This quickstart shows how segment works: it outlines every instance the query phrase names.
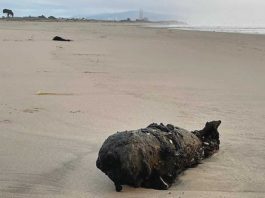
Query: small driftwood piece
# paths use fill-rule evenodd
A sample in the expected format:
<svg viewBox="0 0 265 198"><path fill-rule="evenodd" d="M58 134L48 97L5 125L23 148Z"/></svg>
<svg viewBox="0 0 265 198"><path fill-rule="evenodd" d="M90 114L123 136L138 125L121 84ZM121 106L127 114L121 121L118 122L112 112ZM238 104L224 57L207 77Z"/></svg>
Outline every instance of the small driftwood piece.
<svg viewBox="0 0 265 198"><path fill-rule="evenodd" d="M129 185L135 187L142 187L162 190L166 190L172 185L179 174L187 168L197 165L201 160L209 157L219 150L219 143L220 145L218 128L222 121L213 121L206 123L205 127L201 130L190 132L186 130L172 125L154 124L149 125L147 128L131 131L119 132L107 138L101 148L97 159L96 166L103 172L113 181L117 191L122 191L122 185Z"/></svg>

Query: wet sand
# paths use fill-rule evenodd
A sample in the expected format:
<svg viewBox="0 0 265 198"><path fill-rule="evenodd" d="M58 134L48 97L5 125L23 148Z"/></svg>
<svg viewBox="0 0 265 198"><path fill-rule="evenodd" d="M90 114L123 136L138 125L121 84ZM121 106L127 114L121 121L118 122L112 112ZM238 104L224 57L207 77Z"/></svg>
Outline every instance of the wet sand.
<svg viewBox="0 0 265 198"><path fill-rule="evenodd" d="M125 198L146 197L188 197L236 197L245 198L265 196L265 135L263 126L265 117L265 36L218 33L196 32L146 28L128 24L100 23L82 23L8 22L0 21L0 91L0 197L25 198L60 197L121 197ZM201 129L208 120L222 119L221 130L221 151L197 167L186 171L167 192L147 189L125 187L123 193L116 193L112 182L96 168L95 163L100 146L109 135L117 131L142 128L153 122L171 123L190 130ZM72 42L55 42L51 39L56 35L75 40Z"/></svg>

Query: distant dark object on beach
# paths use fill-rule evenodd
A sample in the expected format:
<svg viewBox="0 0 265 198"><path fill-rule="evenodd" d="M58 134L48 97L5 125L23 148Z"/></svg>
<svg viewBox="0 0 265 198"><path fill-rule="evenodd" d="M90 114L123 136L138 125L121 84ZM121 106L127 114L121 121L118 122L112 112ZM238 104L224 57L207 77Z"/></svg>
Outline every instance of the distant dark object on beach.
<svg viewBox="0 0 265 198"><path fill-rule="evenodd" d="M8 19L10 16L13 17L14 17L14 14L12 10L8 9L3 9L3 14L7 14Z"/></svg>
<svg viewBox="0 0 265 198"><path fill-rule="evenodd" d="M53 39L53 41L67 41L68 42L73 40L67 39L65 39L61 37L57 36L56 35Z"/></svg>
<svg viewBox="0 0 265 198"><path fill-rule="evenodd" d="M151 188L161 190L166 190L172 185L179 174L187 168L192 167L200 163L201 160L209 157L218 151L220 142L218 128L222 121L213 121L206 123L205 127L201 130L191 132L173 125L153 124L149 125L147 128L130 131L119 132L109 137L104 143L100 150L96 164L97 167L103 172L113 181L117 191L122 191L122 185L129 185L135 187L140 187Z"/></svg>

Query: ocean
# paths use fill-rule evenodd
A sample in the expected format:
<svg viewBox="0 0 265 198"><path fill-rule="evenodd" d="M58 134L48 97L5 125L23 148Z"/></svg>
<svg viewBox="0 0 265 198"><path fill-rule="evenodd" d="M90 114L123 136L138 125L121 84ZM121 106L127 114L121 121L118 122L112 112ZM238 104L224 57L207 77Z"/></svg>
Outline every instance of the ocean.
<svg viewBox="0 0 265 198"><path fill-rule="evenodd" d="M265 33L265 26L261 27L252 27L246 26L246 27L228 26L199 26L181 25L157 25L151 27L156 27L181 30L197 31L216 32L222 32L233 33L252 34L260 34L264 35Z"/></svg>

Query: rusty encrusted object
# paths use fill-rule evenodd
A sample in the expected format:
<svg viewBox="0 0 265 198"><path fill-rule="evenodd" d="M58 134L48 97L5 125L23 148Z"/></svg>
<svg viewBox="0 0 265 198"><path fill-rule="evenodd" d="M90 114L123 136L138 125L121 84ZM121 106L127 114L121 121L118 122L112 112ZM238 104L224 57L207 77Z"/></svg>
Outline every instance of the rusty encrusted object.
<svg viewBox="0 0 265 198"><path fill-rule="evenodd" d="M141 187L165 190L169 188L174 182L179 173L188 168L198 164L201 160L211 156L213 154L218 151L220 142L218 128L222 121L213 121L211 122L207 122L204 129L191 132L188 131L170 124L166 125L153 123L146 128L132 131L119 132L107 138L101 148L98 157L96 164L98 168L108 176L114 183L117 191L122 191L122 185L129 185L135 187Z"/></svg>

